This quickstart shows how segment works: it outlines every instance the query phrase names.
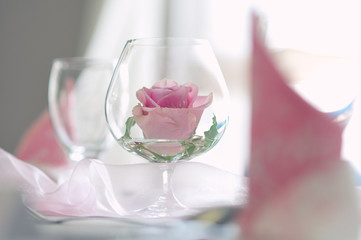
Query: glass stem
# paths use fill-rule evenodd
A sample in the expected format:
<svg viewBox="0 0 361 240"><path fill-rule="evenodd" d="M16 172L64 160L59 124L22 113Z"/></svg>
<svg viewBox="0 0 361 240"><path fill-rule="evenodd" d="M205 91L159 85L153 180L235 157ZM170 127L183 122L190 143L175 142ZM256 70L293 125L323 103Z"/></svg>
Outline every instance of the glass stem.
<svg viewBox="0 0 361 240"><path fill-rule="evenodd" d="M146 208L140 211L141 215L149 217L165 217L178 216L179 214L183 215L186 208L180 204L174 195L171 182L173 174L175 167L175 163L160 163L158 166L161 174L162 182L162 189L161 187L162 192L159 196L158 200Z"/></svg>
<svg viewBox="0 0 361 240"><path fill-rule="evenodd" d="M161 198L164 200L173 198L173 195L171 187L171 183L170 183L173 172L174 171L174 167L172 163L161 164L160 168L162 172L163 190L163 194L162 192Z"/></svg>

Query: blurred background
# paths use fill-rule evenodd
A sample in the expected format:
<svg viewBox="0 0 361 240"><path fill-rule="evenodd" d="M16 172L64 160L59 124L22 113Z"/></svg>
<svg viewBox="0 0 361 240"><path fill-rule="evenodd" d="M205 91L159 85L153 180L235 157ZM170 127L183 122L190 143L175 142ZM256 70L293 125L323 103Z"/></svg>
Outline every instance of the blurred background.
<svg viewBox="0 0 361 240"><path fill-rule="evenodd" d="M246 44L247 28L246 23L248 7L246 1L225 0L227 1L207 0L93 0L33 0L29 1L15 0L0 0L0 147L13 154L23 135L47 107L47 96L48 80L53 58L78 56L103 57L119 57L122 49L128 39L146 37L172 36L206 38L211 42L228 83L231 87L236 102L245 95L240 93L245 80L243 63L247 48ZM238 130L241 108L239 104L232 111L231 121ZM238 139L230 144L235 144L231 153L238 161L241 149ZM228 130L228 134L232 139L241 137L240 132ZM240 162L234 161L238 166Z"/></svg>
<svg viewBox="0 0 361 240"><path fill-rule="evenodd" d="M279 0L272 1L262 0L89 0L32 0L28 1L16 0L0 0L0 148L12 153L16 150L17 145L27 129L47 107L47 95L48 79L53 58L79 56L104 57L119 57L126 40L133 38L171 36L205 38L209 40L215 51L231 93L232 103L229 107L231 115L229 129L220 143L212 153L217 158L224 158L224 153L220 149L227 147L230 159L225 168L238 171L247 157L248 152L249 114L247 72L247 60L249 56L249 21L250 9L255 8L263 14L267 23L268 39L271 45L309 50L313 50L316 42L318 52L361 55L361 33L356 25L361 21L360 8L357 0L334 1L318 0L293 1ZM353 140L357 135L352 130ZM349 150L355 152L358 146Z"/></svg>
<svg viewBox="0 0 361 240"><path fill-rule="evenodd" d="M56 57L77 55L81 53L83 37L86 32L82 26L86 13L86 1L44 1L40 0L28 1L22 1L0 0L0 144L2 148L10 152L14 151L21 136L27 128L41 113L47 106L47 83L52 60Z"/></svg>

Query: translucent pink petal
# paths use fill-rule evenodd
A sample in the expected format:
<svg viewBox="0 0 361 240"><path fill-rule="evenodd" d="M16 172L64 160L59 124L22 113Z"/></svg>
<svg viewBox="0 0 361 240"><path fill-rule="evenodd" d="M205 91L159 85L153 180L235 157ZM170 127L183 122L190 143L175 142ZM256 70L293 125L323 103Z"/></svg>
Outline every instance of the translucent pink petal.
<svg viewBox="0 0 361 240"><path fill-rule="evenodd" d="M153 100L158 103L160 99L161 99L167 95L173 92L172 91L171 89L167 89L155 88L157 89L152 89L148 92L150 92L150 96L152 99Z"/></svg>
<svg viewBox="0 0 361 240"><path fill-rule="evenodd" d="M136 110L133 109L134 118L137 123L142 130L145 138L152 139L186 139L190 137L193 133L198 124L203 111L203 109L177 108L142 108L143 112L139 111L139 107L136 106ZM146 115L141 113L149 113Z"/></svg>
<svg viewBox="0 0 361 240"><path fill-rule="evenodd" d="M197 96L198 94L198 86L194 85L196 84L191 83L187 83L182 86L184 86L188 88L188 103L190 107L192 103Z"/></svg>
<svg viewBox="0 0 361 240"><path fill-rule="evenodd" d="M160 107L173 108L187 108L188 104L187 97L188 89L185 87L181 87L176 90L172 91L157 101L157 102Z"/></svg>
<svg viewBox="0 0 361 240"><path fill-rule="evenodd" d="M211 93L207 96L197 96L194 100L191 107L196 108L204 108L209 107L213 100L213 94Z"/></svg>
<svg viewBox="0 0 361 240"><path fill-rule="evenodd" d="M175 88L179 86L177 82L172 80L167 79L163 79L154 84L152 88L167 88L171 89Z"/></svg>
<svg viewBox="0 0 361 240"><path fill-rule="evenodd" d="M154 107L158 106L156 102L150 97L151 91L151 90L146 88L142 88L136 92L136 95L138 99L144 106L149 107Z"/></svg>

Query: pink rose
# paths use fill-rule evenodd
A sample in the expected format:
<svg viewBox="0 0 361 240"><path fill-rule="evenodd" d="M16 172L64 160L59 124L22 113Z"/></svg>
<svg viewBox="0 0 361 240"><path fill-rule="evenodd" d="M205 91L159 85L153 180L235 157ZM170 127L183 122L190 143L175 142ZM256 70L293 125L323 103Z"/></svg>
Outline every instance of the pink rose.
<svg viewBox="0 0 361 240"><path fill-rule="evenodd" d="M208 96L198 96L198 88L195 84L187 83L179 86L177 82L170 80L164 79L154 84L151 89L144 87L136 92L136 96L141 103L134 107L133 110L134 119L143 132L145 138L150 139L186 139L192 136L199 122L203 112L212 102L213 97L211 92Z"/></svg>

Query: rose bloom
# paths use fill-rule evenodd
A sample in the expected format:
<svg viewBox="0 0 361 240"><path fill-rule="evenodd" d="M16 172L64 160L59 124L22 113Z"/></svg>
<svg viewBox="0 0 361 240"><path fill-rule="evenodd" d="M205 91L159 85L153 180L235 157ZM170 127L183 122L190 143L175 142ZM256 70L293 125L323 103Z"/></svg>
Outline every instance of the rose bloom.
<svg viewBox="0 0 361 240"><path fill-rule="evenodd" d="M181 85L172 80L164 79L154 84L150 89L144 87L137 91L136 95L141 104L139 104L133 108L133 113L134 119L143 132L144 137L148 139L179 139L181 140L190 138L194 132L199 122L205 108L207 108L212 102L213 96L211 92L208 96L198 96L198 87L192 83L188 83Z"/></svg>

